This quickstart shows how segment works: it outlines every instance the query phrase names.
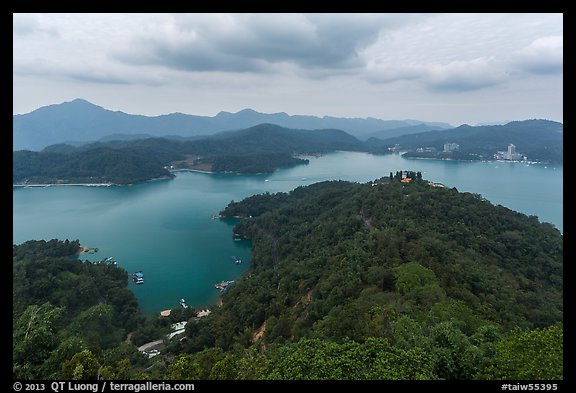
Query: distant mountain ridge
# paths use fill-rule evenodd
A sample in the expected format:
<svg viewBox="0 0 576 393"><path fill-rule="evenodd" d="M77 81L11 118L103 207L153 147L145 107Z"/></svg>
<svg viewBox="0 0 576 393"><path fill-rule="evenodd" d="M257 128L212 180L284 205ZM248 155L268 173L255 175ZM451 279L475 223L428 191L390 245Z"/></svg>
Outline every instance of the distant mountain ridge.
<svg viewBox="0 0 576 393"><path fill-rule="evenodd" d="M367 139L375 133L382 137L400 135L396 133L386 134L386 130L397 130L407 127L403 133L410 133L410 127L425 125L438 129L453 128L448 123L426 122L415 120L384 120L373 118L341 118L326 116L322 117L299 115L289 115L283 112L270 114L259 113L251 109L245 109L236 113L222 112L213 117L175 113L157 116L134 115L118 111L112 111L82 99L76 99L69 102L42 107L29 113L13 115L13 150L40 150L47 146L64 142L77 144L96 141L114 134L128 136L134 134L147 134L153 137L177 136L186 137L214 134L223 131L241 130L264 123L273 124L292 129L337 129L345 131L360 139Z"/></svg>

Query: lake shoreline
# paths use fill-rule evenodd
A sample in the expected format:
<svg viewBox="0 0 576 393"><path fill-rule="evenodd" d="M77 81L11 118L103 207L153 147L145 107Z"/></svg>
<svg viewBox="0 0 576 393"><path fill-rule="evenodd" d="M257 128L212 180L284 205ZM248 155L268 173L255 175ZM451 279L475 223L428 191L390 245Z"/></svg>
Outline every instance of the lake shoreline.
<svg viewBox="0 0 576 393"><path fill-rule="evenodd" d="M420 160L443 161L466 162L498 163L516 163L534 165L532 164L545 165L563 165L562 161L558 163L539 161L521 160L479 160L481 159L476 160L472 159L468 160L462 159L444 158L426 157L411 157L413 156L405 157L402 154L401 158L408 160Z"/></svg>
<svg viewBox="0 0 576 393"><path fill-rule="evenodd" d="M120 184L110 183L36 183L32 184L14 184L11 186L16 187L28 188L39 187L63 186L81 186L102 187L115 186Z"/></svg>
<svg viewBox="0 0 576 393"><path fill-rule="evenodd" d="M217 174L220 172L215 172L202 170L196 169L182 168L180 169L174 169L170 171L173 172L193 172L209 174Z"/></svg>
<svg viewBox="0 0 576 393"><path fill-rule="evenodd" d="M56 186L72 186L95 187L99 187L122 186L130 186L143 183L156 181L173 179L175 176L166 176L162 177L154 178L132 183L37 183L25 184L17 183L12 185L13 187L30 188L38 188Z"/></svg>

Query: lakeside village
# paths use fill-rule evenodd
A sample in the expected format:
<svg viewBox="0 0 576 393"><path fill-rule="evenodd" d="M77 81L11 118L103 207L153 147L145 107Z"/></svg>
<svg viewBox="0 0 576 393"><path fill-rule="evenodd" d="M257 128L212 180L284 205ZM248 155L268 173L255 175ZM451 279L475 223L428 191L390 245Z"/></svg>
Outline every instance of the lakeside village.
<svg viewBox="0 0 576 393"><path fill-rule="evenodd" d="M443 150L440 151L434 147L419 147L414 151L408 151L403 155L408 158L424 158L449 160L453 159L462 160L472 159L473 160L477 160L481 158L478 154L466 153L460 153L460 147L459 143L447 142L443 144ZM506 151L498 151L493 154L493 159L497 161L510 162L520 162L531 163L525 155L517 151L515 144L509 144ZM402 150L401 145L397 144L392 147L389 147L388 150L394 152L399 152Z"/></svg>
<svg viewBox="0 0 576 393"><path fill-rule="evenodd" d="M159 354L162 349L166 347L166 343L176 337L182 339L185 332L185 328L188 322L186 320L171 324L171 333L167 334L164 338L143 344L137 349L145 356L151 358ZM128 277L137 285L144 285L144 274L141 270L133 273L128 273ZM236 282L233 280L225 280L213 285L217 289L221 292L225 292L232 283ZM90 261L94 264L117 265L116 260L111 256L98 261ZM98 252L99 248L81 246L80 254L94 254ZM208 316L212 311L208 308L198 311L193 319L196 320ZM160 312L160 317L167 317L171 315L173 309L168 309ZM243 261L235 256L231 256L232 262L238 266ZM180 306L185 309L189 308L184 298L179 299ZM218 306L222 305L219 302Z"/></svg>

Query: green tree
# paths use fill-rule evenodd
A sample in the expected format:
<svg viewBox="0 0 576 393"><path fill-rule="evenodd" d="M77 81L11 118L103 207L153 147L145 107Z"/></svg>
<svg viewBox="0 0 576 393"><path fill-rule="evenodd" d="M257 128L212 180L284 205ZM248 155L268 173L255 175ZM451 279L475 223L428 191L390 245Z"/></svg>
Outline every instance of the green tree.
<svg viewBox="0 0 576 393"><path fill-rule="evenodd" d="M64 312L64 309L53 306L47 302L39 306L37 305L29 305L13 326L13 356L14 378L28 379L41 378L44 376L39 375L39 368L44 361L49 357L53 349L57 347L59 341L57 329L59 321Z"/></svg>
<svg viewBox="0 0 576 393"><path fill-rule="evenodd" d="M189 354L181 354L177 356L176 360L173 364L169 366L168 373L166 376L166 379L177 380L191 380L200 379L202 374L202 370L200 365L198 361L193 355Z"/></svg>
<svg viewBox="0 0 576 393"><path fill-rule="evenodd" d="M74 335L63 339L55 349L51 353L48 359L43 364L41 368L42 370L43 379L58 379L60 374L62 362L72 358L76 353L80 352L84 349L86 349L86 345L80 337Z"/></svg>
<svg viewBox="0 0 576 393"><path fill-rule="evenodd" d="M209 379L218 380L253 380L260 379L267 367L269 360L265 355L259 352L256 346L252 346L245 349L238 348L228 353L222 358L213 364L210 372Z"/></svg>
<svg viewBox="0 0 576 393"><path fill-rule="evenodd" d="M433 357L435 365L435 374L442 379L460 380L467 379L472 379L477 372L482 359L482 353L479 348L471 343L467 336L451 321L441 322L431 328L431 337L432 345L430 351Z"/></svg>
<svg viewBox="0 0 576 393"><path fill-rule="evenodd" d="M114 315L112 306L104 304L98 304L85 311L81 312L75 320L70 328L73 332L84 338L90 347L100 349L110 347L121 341L121 331L113 325Z"/></svg>
<svg viewBox="0 0 576 393"><path fill-rule="evenodd" d="M430 342L428 337L424 335L424 331L420 323L406 315L400 315L393 324L393 330L392 341L396 347L407 350L411 348L426 348L430 346Z"/></svg>
<svg viewBox="0 0 576 393"><path fill-rule="evenodd" d="M420 349L413 349L406 351L395 348L385 339L369 338L364 344L345 339L341 344L317 339L304 339L294 344L283 346L275 353L270 356L270 363L266 373L261 376L265 379L345 380L374 379L430 379L434 377L432 370L432 358Z"/></svg>
<svg viewBox="0 0 576 393"><path fill-rule="evenodd" d="M64 361L62 365L60 378L67 380L95 380L100 379L100 371L101 367L98 361L94 355L88 348L77 353L69 360Z"/></svg>
<svg viewBox="0 0 576 393"><path fill-rule="evenodd" d="M561 324L556 324L547 328L530 331L514 330L496 345L496 352L493 358L493 363L484 371L478 377L484 379L541 380L563 380L563 328Z"/></svg>
<svg viewBox="0 0 576 393"><path fill-rule="evenodd" d="M398 266L396 269L397 274L396 285L397 290L403 295L425 285L438 285L437 279L433 271L416 262L411 262Z"/></svg>

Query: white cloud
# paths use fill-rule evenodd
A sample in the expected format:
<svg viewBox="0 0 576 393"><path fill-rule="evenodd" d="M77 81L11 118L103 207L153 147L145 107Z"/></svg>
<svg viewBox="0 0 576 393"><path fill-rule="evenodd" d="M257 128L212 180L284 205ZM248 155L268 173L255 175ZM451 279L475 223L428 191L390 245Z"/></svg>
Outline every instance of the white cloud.
<svg viewBox="0 0 576 393"><path fill-rule="evenodd" d="M477 58L472 60L460 61L452 61L446 64L416 64L396 65L372 63L366 75L367 80L374 83L389 83L401 81L412 81L425 88L437 91L458 92L480 89L498 85L507 81L509 76L502 63L492 58Z"/></svg>
<svg viewBox="0 0 576 393"><path fill-rule="evenodd" d="M25 36L39 34L46 34L52 36L58 36L58 31L53 27L46 24L43 17L37 14L13 14L13 34L19 36Z"/></svg>
<svg viewBox="0 0 576 393"><path fill-rule="evenodd" d="M495 86L505 82L508 78L508 74L502 67L501 63L491 57L489 58L478 58L467 61L454 61L444 65L434 65L427 67L427 71L423 79L425 84L430 88L435 90L450 91L463 91L472 90Z"/></svg>
<svg viewBox="0 0 576 393"><path fill-rule="evenodd" d="M513 55L513 62L517 67L530 73L539 74L557 74L563 72L563 36L547 36L535 40L529 45L517 51Z"/></svg>
<svg viewBox="0 0 576 393"><path fill-rule="evenodd" d="M407 64L382 64L378 62L372 62L367 65L367 69L365 75L366 80L373 83L391 83L401 81L420 80L426 75L426 67L421 65Z"/></svg>

